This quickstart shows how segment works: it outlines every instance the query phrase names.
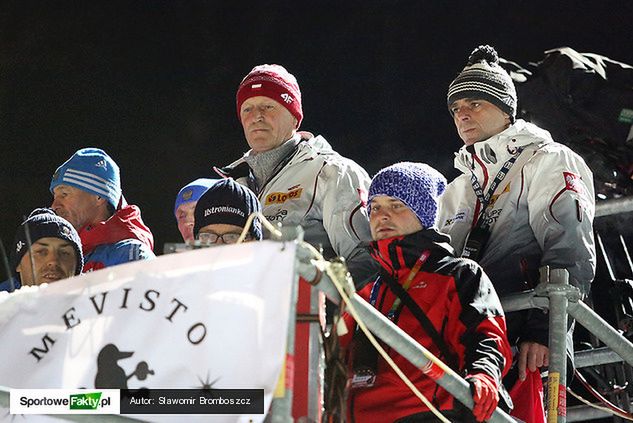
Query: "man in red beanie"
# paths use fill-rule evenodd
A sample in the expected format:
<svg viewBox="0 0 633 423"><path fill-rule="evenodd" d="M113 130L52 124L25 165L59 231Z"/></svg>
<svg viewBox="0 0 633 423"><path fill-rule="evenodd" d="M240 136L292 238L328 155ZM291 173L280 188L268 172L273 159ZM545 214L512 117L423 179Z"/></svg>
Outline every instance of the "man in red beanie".
<svg viewBox="0 0 633 423"><path fill-rule="evenodd" d="M336 153L322 136L315 137L308 132L298 132L303 116L301 92L296 78L281 65L266 65L255 66L240 84L237 93L237 112L250 150L240 159L225 167L215 169L222 177L232 177L253 190L261 201L264 214L270 222L280 222L284 225L301 225L305 231L305 240L323 248L325 257L342 256L346 258L349 268L358 286L364 284L375 271L366 246L371 239L366 209L366 195L370 180L364 169L356 163Z"/></svg>

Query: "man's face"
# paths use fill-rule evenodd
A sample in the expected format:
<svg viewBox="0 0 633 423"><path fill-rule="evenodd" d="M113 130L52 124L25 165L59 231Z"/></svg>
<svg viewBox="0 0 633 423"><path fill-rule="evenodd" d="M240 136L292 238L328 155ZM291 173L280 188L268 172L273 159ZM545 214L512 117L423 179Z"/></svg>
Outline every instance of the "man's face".
<svg viewBox="0 0 633 423"><path fill-rule="evenodd" d="M208 243L209 245L218 244L231 244L236 243L243 230L243 227L229 224L210 224L200 229L198 237L201 243ZM253 239L248 234L244 241L249 241ZM217 236L223 236L221 238Z"/></svg>
<svg viewBox="0 0 633 423"><path fill-rule="evenodd" d="M247 141L252 150L259 153L273 149L279 146L287 140L292 137L296 127L297 120L286 108L276 101L268 97L262 96L248 98L241 106L240 113L240 118Z"/></svg>
<svg viewBox="0 0 633 423"><path fill-rule="evenodd" d="M382 239L406 235L419 231L423 228L420 221L412 210L401 201L395 198L387 196L375 196L370 202L370 228L373 239L377 241Z"/></svg>
<svg viewBox="0 0 633 423"><path fill-rule="evenodd" d="M464 98L456 101L449 106L450 111L453 116L455 125L458 133L465 145L471 145L477 142L485 140L505 130L510 124L510 116L488 101L470 98Z"/></svg>
<svg viewBox="0 0 633 423"><path fill-rule="evenodd" d="M191 201L179 205L176 211L176 217L178 228L184 241L186 242L195 240L194 239L193 229L195 220L194 215L195 207L198 201Z"/></svg>
<svg viewBox="0 0 633 423"><path fill-rule="evenodd" d="M22 258L16 269L19 272L22 285L39 285L43 283L50 283L73 276L75 274L77 263L76 253L72 243L62 239L53 237L45 237L39 239L33 243L31 253L27 252ZM31 267L31 256L33 260L33 267Z"/></svg>
<svg viewBox="0 0 633 423"><path fill-rule="evenodd" d="M69 221L77 231L89 224L94 222L99 214L104 200L95 195L65 184L61 184L54 188L54 199L51 207L55 213Z"/></svg>

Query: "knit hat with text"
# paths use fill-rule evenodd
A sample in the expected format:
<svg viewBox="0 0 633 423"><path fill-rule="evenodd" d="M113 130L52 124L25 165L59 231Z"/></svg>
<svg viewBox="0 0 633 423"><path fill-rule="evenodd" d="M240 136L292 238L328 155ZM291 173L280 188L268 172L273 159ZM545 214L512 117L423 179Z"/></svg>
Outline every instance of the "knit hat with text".
<svg viewBox="0 0 633 423"><path fill-rule="evenodd" d="M301 94L299 86L295 77L286 70L283 66L275 64L264 64L254 67L244 78L238 87L237 96L237 112L239 120L242 103L249 98L257 96L263 96L268 97L276 101L286 108L297 120L296 128L299 128L303 117Z"/></svg>
<svg viewBox="0 0 633 423"><path fill-rule="evenodd" d="M373 177L369 190L369 197L368 210L371 215L371 200L377 196L387 196L395 198L401 201L415 213L424 228L435 227L438 208L438 199L445 190L447 181L441 173L432 167L426 164L410 162L401 162L382 169Z"/></svg>
<svg viewBox="0 0 633 423"><path fill-rule="evenodd" d="M510 76L499 64L498 55L494 48L488 45L483 45L476 48L469 57L467 65L457 77L451 83L448 90L447 101L448 106L459 99L468 98L480 99L488 101L510 116L512 123L516 118L517 96L515 86Z"/></svg>
<svg viewBox="0 0 633 423"><path fill-rule="evenodd" d="M257 197L249 188L242 185L230 178L220 180L213 184L199 199L194 212L194 236L198 236L200 229L211 224L228 224L238 226L244 228L250 215L255 212L261 212L261 205ZM250 233L254 240L262 240L262 229L260 220L256 217L253 221L250 229Z"/></svg>

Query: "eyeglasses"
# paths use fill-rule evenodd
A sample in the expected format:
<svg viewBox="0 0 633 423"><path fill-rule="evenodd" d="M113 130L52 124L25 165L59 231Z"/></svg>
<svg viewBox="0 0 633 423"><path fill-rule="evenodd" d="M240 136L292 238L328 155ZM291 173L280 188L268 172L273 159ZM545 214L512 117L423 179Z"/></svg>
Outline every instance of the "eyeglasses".
<svg viewBox="0 0 633 423"><path fill-rule="evenodd" d="M225 244L233 244L237 242L241 234L242 233L236 233L230 232L222 234L219 234L207 232L203 232L198 234L198 239L201 245L217 244L219 239ZM248 234L246 238L248 240Z"/></svg>

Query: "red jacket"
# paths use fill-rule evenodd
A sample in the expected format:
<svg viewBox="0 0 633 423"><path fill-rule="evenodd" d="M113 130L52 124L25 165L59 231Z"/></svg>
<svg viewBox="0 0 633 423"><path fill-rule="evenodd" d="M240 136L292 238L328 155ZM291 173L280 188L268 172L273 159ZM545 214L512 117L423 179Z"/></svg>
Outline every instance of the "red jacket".
<svg viewBox="0 0 633 423"><path fill-rule="evenodd" d="M382 273L375 283L367 286L360 294L366 299L374 298L374 306L384 314L388 316L396 296L382 279L391 277L403 285L415 263L426 250L428 256L413 279L407 292L426 314L456 360L457 372L462 375L478 373L489 374L501 387L501 379L511 364L511 350L506 334L506 326L499 300L490 281L478 264L468 259L455 258L447 236L432 229L426 229L410 235L372 242L372 255L382 266ZM420 413L430 413L428 409L406 386L382 358L378 358L375 385L369 388L351 388L349 396L349 422L392 422L404 417ZM452 396L400 355L387 348L389 354L420 391L439 409L463 413L463 409ZM433 354L448 362L407 306L401 306L395 312L391 320Z"/></svg>

